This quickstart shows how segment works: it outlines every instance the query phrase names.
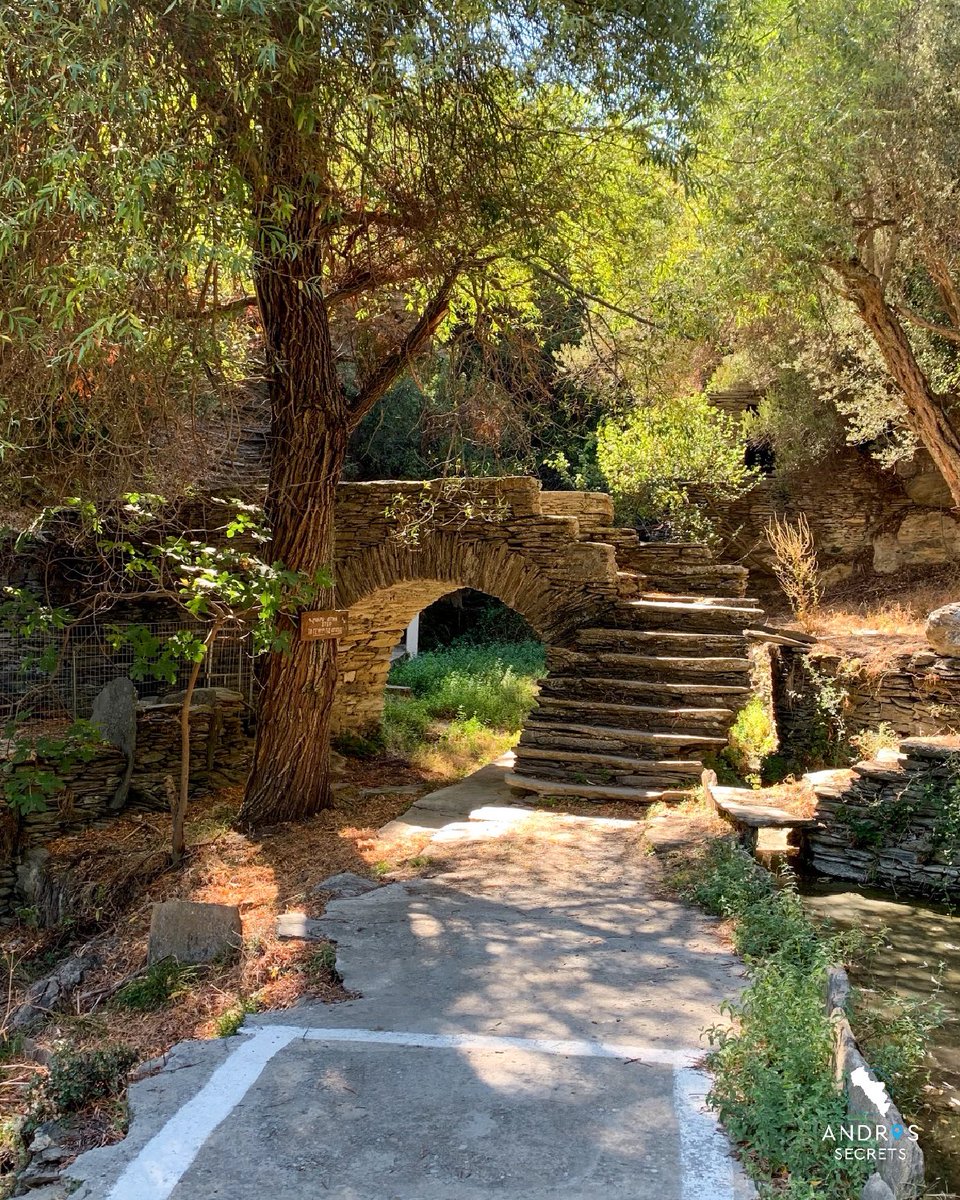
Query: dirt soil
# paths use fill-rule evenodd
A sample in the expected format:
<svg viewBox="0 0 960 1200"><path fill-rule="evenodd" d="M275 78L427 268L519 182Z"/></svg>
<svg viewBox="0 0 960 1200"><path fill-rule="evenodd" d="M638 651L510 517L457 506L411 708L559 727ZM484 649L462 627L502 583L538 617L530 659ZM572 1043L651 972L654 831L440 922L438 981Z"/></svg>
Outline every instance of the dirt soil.
<svg viewBox="0 0 960 1200"><path fill-rule="evenodd" d="M22 1000L28 985L45 975L72 950L90 950L99 961L73 998L73 1011L54 1013L45 1026L9 1043L0 1065L0 1124L21 1112L31 1087L55 1050L128 1046L141 1062L156 1057L180 1039L217 1036L219 1021L242 1008L286 1008L308 993L331 1002L347 996L315 945L276 939L276 915L291 908L318 916L328 897L311 894L319 880L346 870L377 878L405 865L394 857L399 849L378 841L377 831L437 783L403 762L383 759L368 763L345 760L333 807L306 822L276 827L252 838L231 829L242 789L224 789L192 802L187 832L189 847L186 864L178 871L169 866L170 819L165 813L137 813L47 844L59 875L68 875L79 899L70 922L55 930L37 929L24 920L3 927L0 939L6 973L6 1019ZM197 969L177 996L154 1011L137 1011L120 1005L115 993L143 970L153 903L174 898L239 905L243 926L243 948L237 963ZM110 1103L89 1115L81 1146L112 1140L122 1132Z"/></svg>

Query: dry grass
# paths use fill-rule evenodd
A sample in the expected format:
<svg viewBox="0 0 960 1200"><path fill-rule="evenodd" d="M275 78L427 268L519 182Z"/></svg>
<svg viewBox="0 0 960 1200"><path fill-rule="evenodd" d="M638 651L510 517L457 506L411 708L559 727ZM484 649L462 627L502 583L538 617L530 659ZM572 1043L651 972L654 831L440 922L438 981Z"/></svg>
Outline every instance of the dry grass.
<svg viewBox="0 0 960 1200"><path fill-rule="evenodd" d="M416 848L380 843L376 830L408 808L417 795L390 793L390 786L417 785L418 794L431 790L436 782L412 766L381 762L348 764L334 807L303 823L278 827L255 839L233 831L230 824L241 799L240 789L227 789L193 803L187 828L189 851L185 866L177 872L162 865L170 837L170 818L163 814L137 814L48 844L60 870L69 873L84 895L109 896L117 878L128 878L130 862L151 862L134 895L77 912L77 923L65 930L38 930L22 923L5 929L0 945L10 976L10 1006L18 1003L30 982L49 971L70 949L87 945L101 961L75 994L73 1012L53 1014L45 1027L34 1033L28 1055L7 1058L0 1081L0 1122L22 1110L30 1081L38 1074L37 1058L59 1046L88 1050L121 1044L132 1047L141 1061L158 1056L179 1040L217 1036L220 1019L240 1008L286 1008L308 994L332 1003L347 996L333 972L316 969L317 945L278 940L274 934L277 914L292 908L316 916L322 911L326 896L310 894L319 880L345 869L374 877L386 857L415 853ZM119 984L143 970L152 904L173 898L239 905L243 927L243 947L237 962L200 969L181 994L152 1012L120 1008L115 996ZM120 1136L118 1121L95 1110L88 1114L84 1146ZM361 791L377 788L381 794L360 796Z"/></svg>

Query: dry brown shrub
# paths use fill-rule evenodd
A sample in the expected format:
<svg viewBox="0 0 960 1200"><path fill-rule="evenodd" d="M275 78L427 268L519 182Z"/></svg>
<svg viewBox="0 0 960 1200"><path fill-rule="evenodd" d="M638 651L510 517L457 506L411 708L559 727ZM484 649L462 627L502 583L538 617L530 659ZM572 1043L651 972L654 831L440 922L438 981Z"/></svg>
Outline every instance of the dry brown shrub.
<svg viewBox="0 0 960 1200"><path fill-rule="evenodd" d="M809 628L820 607L824 589L820 573L813 536L806 516L802 515L794 521L774 515L766 527L766 537L775 558L773 569L797 619L805 628Z"/></svg>

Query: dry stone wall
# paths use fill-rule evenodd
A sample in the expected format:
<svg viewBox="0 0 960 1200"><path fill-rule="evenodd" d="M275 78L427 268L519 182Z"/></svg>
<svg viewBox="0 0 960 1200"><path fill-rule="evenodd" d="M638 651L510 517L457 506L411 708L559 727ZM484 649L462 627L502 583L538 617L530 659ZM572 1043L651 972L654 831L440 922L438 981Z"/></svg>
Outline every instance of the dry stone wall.
<svg viewBox="0 0 960 1200"><path fill-rule="evenodd" d="M109 807L124 772L125 758L119 749L103 744L96 747L92 758L60 771L54 763L46 764L64 780L63 790L42 810L19 817L6 807L0 808L0 915L18 907L16 865L25 853L56 837L116 817ZM195 704L191 710L191 787L195 791L242 781L249 766L251 743L245 729L241 698L226 699L222 694L216 703ZM137 739L130 797L127 808L167 811L169 803L166 779L178 775L180 756L180 704L158 703L137 706Z"/></svg>
<svg viewBox="0 0 960 1200"><path fill-rule="evenodd" d="M849 770L820 772L807 776L817 800L817 825L808 832L807 850L809 865L818 875L884 888L896 892L956 901L960 896L960 737L903 739L899 754L886 754L879 759L860 763Z"/></svg>
<svg viewBox="0 0 960 1200"><path fill-rule="evenodd" d="M867 454L851 448L836 453L807 473L774 474L762 477L750 491L731 503L720 503L700 494L724 539L722 558L741 560L768 585L772 582L772 557L764 532L773 515L795 518L806 514L815 540L821 569L828 585L861 573L893 574L904 569L943 565L960 561L960 519L951 512L952 501L942 480L923 451L893 471L881 469Z"/></svg>
<svg viewBox="0 0 960 1200"><path fill-rule="evenodd" d="M543 493L536 479L518 478L415 482L384 481L340 485L337 508L336 606L348 610L348 633L339 643L340 678L335 713L336 731L363 732L379 723L391 652L411 619L426 606L455 589L467 587L492 595L519 612L548 645L610 608L618 596L618 570L614 542L617 531L603 525L613 519L609 496L583 492Z"/></svg>
<svg viewBox="0 0 960 1200"><path fill-rule="evenodd" d="M804 762L828 741L886 725L899 736L944 734L960 730L960 659L941 658L928 649L898 654L880 667L858 657L855 650L846 652L824 645L810 649L782 646L772 650L773 700L781 755L791 761Z"/></svg>

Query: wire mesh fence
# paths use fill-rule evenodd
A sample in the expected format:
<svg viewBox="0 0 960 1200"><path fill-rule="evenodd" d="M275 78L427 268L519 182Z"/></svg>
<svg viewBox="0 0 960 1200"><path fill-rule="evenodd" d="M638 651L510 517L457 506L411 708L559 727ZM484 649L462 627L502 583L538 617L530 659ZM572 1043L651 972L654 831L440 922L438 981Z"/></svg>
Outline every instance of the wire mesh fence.
<svg viewBox="0 0 960 1200"><path fill-rule="evenodd" d="M0 716L23 715L39 718L68 717L89 718L94 698L109 681L121 676L131 676L135 659L135 647L114 632L134 628L145 630L160 642L185 629L204 634L203 626L173 621L145 621L136 623L78 624L60 633L23 637L7 631L0 632ZM226 688L240 693L253 706L257 685L251 634L240 626L222 630L204 659L196 686ZM183 663L173 681L148 678L134 681L141 696L161 697L185 688L192 664Z"/></svg>

